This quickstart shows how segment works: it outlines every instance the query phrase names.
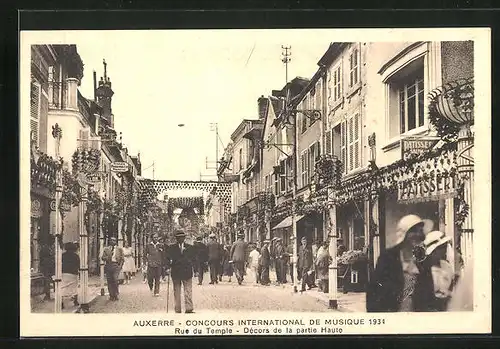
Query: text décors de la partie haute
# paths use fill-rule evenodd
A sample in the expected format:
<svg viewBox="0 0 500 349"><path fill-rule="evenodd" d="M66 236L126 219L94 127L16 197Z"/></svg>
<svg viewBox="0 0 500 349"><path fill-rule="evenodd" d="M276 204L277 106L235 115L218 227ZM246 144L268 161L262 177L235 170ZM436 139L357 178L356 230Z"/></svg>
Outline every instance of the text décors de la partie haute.
<svg viewBox="0 0 500 349"><path fill-rule="evenodd" d="M368 325L373 326L385 325L387 321L383 318L336 318L332 319L242 319L238 320L226 319L217 320L213 319L191 320L156 319L146 320L134 320L133 327L169 327L173 328L173 335L238 335L267 334L271 335L282 334L288 335L299 334L339 334L343 333L343 327L351 327Z"/></svg>

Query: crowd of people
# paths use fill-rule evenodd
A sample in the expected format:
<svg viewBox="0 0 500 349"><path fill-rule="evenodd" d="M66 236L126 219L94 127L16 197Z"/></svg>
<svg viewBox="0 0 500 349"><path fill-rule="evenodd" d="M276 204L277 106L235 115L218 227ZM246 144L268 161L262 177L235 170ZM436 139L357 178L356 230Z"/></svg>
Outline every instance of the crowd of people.
<svg viewBox="0 0 500 349"><path fill-rule="evenodd" d="M451 238L444 233L432 229L432 222L415 215L407 215L399 221L396 231L397 238L395 244L381 253L367 286L366 295L366 308L368 312L396 312L466 310L472 310L472 299L471 264L465 271L455 267L460 256L451 245ZM242 233L237 234L237 240L231 245L219 243L215 234L210 234L207 241L198 236L192 244L185 242L186 234L182 231L175 231L174 235L176 243L169 244L155 233L146 247L142 266L143 282L147 283L153 296L159 296L161 283L172 281L174 294L175 312L181 312L181 289L184 288L185 312L193 313L192 288L192 279L196 278L198 285L203 285L205 272L209 273L209 285L215 285L223 281L232 282L233 275L240 286L248 274L254 282L265 286L286 284L294 281L294 271L291 266L292 246L286 246L279 237L257 243L246 243ZM311 244L304 236L297 251L297 273L301 292L315 288L322 292L328 293L329 267L331 263L328 241L316 241ZM110 300L118 301L120 281L127 285L137 270L132 249L125 241L124 247L118 247L116 238L112 237L102 253ZM77 243L67 243L62 258L62 284L63 306L67 299L78 305L77 289L80 263ZM337 247L337 256L346 251L341 242Z"/></svg>

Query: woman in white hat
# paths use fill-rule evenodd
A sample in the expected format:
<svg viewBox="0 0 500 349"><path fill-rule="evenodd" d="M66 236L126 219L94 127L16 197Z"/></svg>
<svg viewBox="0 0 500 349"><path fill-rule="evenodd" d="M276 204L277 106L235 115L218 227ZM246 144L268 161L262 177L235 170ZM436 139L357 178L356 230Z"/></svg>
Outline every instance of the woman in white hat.
<svg viewBox="0 0 500 349"><path fill-rule="evenodd" d="M452 256L451 238L441 231L432 231L426 235L424 242L425 253L424 272L431 274L433 285L433 297L428 300L428 311L445 311L451 296L451 291L458 278L454 273L452 264L450 260Z"/></svg>
<svg viewBox="0 0 500 349"><path fill-rule="evenodd" d="M428 299L432 298L432 280L428 273L422 273L423 264L414 257L414 249L422 244L425 238L425 232L431 230L431 222L422 219L415 215L407 215L400 220L397 226L397 236L395 246L386 250L381 254L367 290L367 312L401 312L426 311Z"/></svg>

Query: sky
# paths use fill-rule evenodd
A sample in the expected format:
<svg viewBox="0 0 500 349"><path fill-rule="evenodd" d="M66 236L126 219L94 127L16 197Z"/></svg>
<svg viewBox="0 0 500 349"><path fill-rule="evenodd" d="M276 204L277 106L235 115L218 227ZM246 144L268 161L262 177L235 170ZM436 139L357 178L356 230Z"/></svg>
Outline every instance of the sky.
<svg viewBox="0 0 500 349"><path fill-rule="evenodd" d="M84 74L79 91L87 98L93 98L93 71L97 72L97 81L103 74L103 58L107 64L107 73L111 80L114 93L112 104L116 132L122 132L123 142L133 156L140 152L144 178L154 178L151 164L155 163L154 179L185 180L200 180L200 172L205 180L214 179L215 169L206 169L206 159L213 168L216 154L216 135L210 128L210 123L217 123L221 140L219 144L219 159L230 139L230 135L244 118L257 119L257 98L262 95L270 95L273 89L281 89L285 83L285 69L281 59L282 45L291 46L292 59L289 65L289 79L298 76L311 78L318 68L317 63L335 37L302 30L275 31L235 30L177 30L173 31L105 31L65 32L65 42L75 43L84 64ZM185 127L177 127L181 122Z"/></svg>

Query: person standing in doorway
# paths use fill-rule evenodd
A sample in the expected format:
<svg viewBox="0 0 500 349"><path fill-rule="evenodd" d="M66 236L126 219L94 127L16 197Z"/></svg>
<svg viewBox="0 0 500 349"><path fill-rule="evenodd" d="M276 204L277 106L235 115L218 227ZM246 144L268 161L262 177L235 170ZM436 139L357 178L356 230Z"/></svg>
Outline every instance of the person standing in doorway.
<svg viewBox="0 0 500 349"><path fill-rule="evenodd" d="M153 296L157 297L159 296L160 288L161 277L163 264L163 245L158 241L158 237L155 233L152 237L151 242L147 245L146 256L148 267L147 273L148 279L148 283L150 290L153 294Z"/></svg>
<svg viewBox="0 0 500 349"><path fill-rule="evenodd" d="M245 272L245 264L247 260L247 244L244 240L244 236L243 232L238 234L238 239L233 245L230 252L230 256L235 272L237 280L239 285L241 285L243 281Z"/></svg>
<svg viewBox="0 0 500 349"><path fill-rule="evenodd" d="M194 270L196 275L197 273L198 281L198 285L202 285L208 259L208 255L207 246L201 241L203 240L201 236L199 236L195 239L194 246L195 255Z"/></svg>
<svg viewBox="0 0 500 349"><path fill-rule="evenodd" d="M118 278L124 262L123 249L120 247L116 246L118 240L114 237L110 237L109 244L103 251L102 259L105 263L104 270L106 275L109 294L109 299L112 301L117 301L119 293L119 287Z"/></svg>
<svg viewBox="0 0 500 349"><path fill-rule="evenodd" d="M167 247L166 260L167 267L172 278L174 294L175 310L176 313L181 313L181 287L184 287L185 313L193 313L194 311L192 296L193 265L195 257L195 252L192 245L185 243L186 234L182 231L178 230L173 233L177 242Z"/></svg>
<svg viewBox="0 0 500 349"><path fill-rule="evenodd" d="M298 258L297 262L299 275L298 276L299 280L301 280L301 292L304 292L306 289L306 283L309 289L313 288L312 276L314 272L313 269L314 268L313 261L312 249L307 243L307 238L304 236L301 240L302 245L300 246L298 254Z"/></svg>
<svg viewBox="0 0 500 349"><path fill-rule="evenodd" d="M216 240L216 236L213 232L209 236L210 240L207 245L208 249L208 260L210 275L210 284L217 284L219 280L218 279L218 274L220 270L221 261L222 257L222 247Z"/></svg>

